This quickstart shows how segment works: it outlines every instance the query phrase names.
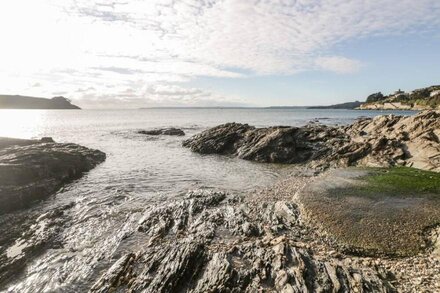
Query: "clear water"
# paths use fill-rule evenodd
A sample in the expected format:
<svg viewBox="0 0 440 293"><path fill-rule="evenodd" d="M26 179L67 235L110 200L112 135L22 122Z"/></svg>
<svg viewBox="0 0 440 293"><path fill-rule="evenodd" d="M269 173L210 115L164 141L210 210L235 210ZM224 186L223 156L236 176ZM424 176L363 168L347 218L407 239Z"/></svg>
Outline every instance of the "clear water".
<svg viewBox="0 0 440 293"><path fill-rule="evenodd" d="M0 229L27 229L39 215L58 206L73 202L73 206L64 213L61 230L57 235L58 246L50 246L41 254L29 260L24 271L4 288L14 292L81 292L88 289L95 278L116 258L125 250L131 250L141 246L143 239L137 234L131 234L135 229L137 221L145 207L180 195L192 188L213 188L236 192L250 191L258 187L268 185L289 172L290 166L254 163L234 158L213 155L205 156L192 153L180 145L184 137L152 137L136 134L137 130L164 127L181 127L188 137L209 127L228 122L241 122L257 126L287 125L300 126L316 119L325 124L347 124L362 116L370 117L389 113L409 115L414 112L396 111L320 110L294 109L141 109L132 110L0 110L0 136L27 138L52 137L58 142L72 142L104 151L107 155L107 160L82 178L68 185L52 197L38 204L31 209L16 214L13 221ZM20 257L27 240L22 237L0 249L8 257ZM44 233L44 223L39 223L34 233Z"/></svg>

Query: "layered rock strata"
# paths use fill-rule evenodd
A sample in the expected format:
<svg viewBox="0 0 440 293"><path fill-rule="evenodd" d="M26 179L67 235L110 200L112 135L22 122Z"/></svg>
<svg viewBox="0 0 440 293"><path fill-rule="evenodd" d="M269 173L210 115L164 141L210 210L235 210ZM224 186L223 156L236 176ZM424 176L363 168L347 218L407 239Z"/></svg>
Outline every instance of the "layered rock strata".
<svg viewBox="0 0 440 293"><path fill-rule="evenodd" d="M87 148L76 144L68 143L56 143L47 137L41 140L24 140L4 138L0 138L0 213L8 212L28 206L33 202L48 197L66 183L81 176L85 172L89 171L97 165L105 160L106 156L104 152Z"/></svg>
<svg viewBox="0 0 440 293"><path fill-rule="evenodd" d="M440 171L440 111L425 111L412 116L399 116L391 115L360 119L351 125L338 127L318 124L309 124L303 127L279 127L257 128L246 124L228 123L207 130L184 141L182 145L202 154L214 154L233 155L243 159L261 162L297 164L308 164L315 168L325 169L329 167L368 166L388 167L397 165L410 166L427 170Z"/></svg>
<svg viewBox="0 0 440 293"><path fill-rule="evenodd" d="M147 235L149 240L141 250L128 252L112 265L92 287L91 292L276 292L394 292L394 288L387 279L386 272L357 264L350 264L328 255L315 255L308 244L312 241L306 228L301 223L297 206L289 201L257 198L247 199L218 192L205 192L189 192L184 199L174 201L163 206L153 206L147 209L144 216L139 222L138 232Z"/></svg>

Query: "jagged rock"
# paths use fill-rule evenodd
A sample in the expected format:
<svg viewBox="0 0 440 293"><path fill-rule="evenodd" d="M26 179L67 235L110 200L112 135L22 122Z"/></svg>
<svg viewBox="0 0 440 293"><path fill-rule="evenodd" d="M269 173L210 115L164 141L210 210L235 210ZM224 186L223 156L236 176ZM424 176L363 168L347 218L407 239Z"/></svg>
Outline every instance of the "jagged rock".
<svg viewBox="0 0 440 293"><path fill-rule="evenodd" d="M282 163L306 163L316 168L341 167L358 165L387 167L397 165L408 165L427 170L440 171L440 112L432 111L425 111L409 117L391 115L372 118L361 119L351 125L343 127L333 127L317 124L310 124L303 127L279 127L257 128L245 124L231 123L224 124L207 130L184 141L182 145L189 148L193 151L205 154L213 154L234 155L243 159L261 162Z"/></svg>
<svg viewBox="0 0 440 293"><path fill-rule="evenodd" d="M364 165L375 165L376 161L380 165L385 165L379 161L386 159L390 165L396 164L399 159L403 160L403 164L422 169L440 172L440 111L424 111L410 117L392 115L382 116L378 116L372 119L366 119L355 122L353 125L347 127L346 131L355 141L366 142L372 145L380 143L377 148L373 149L371 153L364 157L360 163ZM365 132L364 139L360 139L359 132Z"/></svg>
<svg viewBox="0 0 440 293"><path fill-rule="evenodd" d="M62 215L68 210L74 206L73 202L55 208L47 212L40 215L33 220L32 225L17 228L16 215L12 214L4 214L0 219L0 223L3 228L2 234L0 238L0 285L5 284L7 280L17 276L24 268L29 259L41 253L48 247L53 244L62 231L62 227L66 220Z"/></svg>
<svg viewBox="0 0 440 293"><path fill-rule="evenodd" d="M303 128L289 127L280 127L258 128L253 127L246 124L230 123L218 126L203 132L183 142L183 146L188 147L193 151L205 154L217 154L236 155L240 158L262 162L287 163L301 163L307 161L326 149L325 140L332 129L322 125L317 126L313 125L309 125Z"/></svg>
<svg viewBox="0 0 440 293"><path fill-rule="evenodd" d="M356 265L347 265L336 259L324 259L317 257L301 243L308 233L300 223L298 207L292 202L242 198L218 192L191 192L182 199L171 202L164 206L150 206L139 223L139 233L144 233L150 238L138 253L130 252L114 264L92 287L91 292L110 292L114 291L137 292L244 292L272 291L289 292L357 292L394 292L393 286L373 269Z"/></svg>
<svg viewBox="0 0 440 293"><path fill-rule="evenodd" d="M156 136L159 135L181 136L185 136L185 132L181 129L175 128L162 128L164 129L145 130L138 131L139 134L152 135Z"/></svg>
<svg viewBox="0 0 440 293"><path fill-rule="evenodd" d="M0 212L6 212L29 206L33 201L45 198L52 194L68 181L78 178L83 174L105 160L105 154L100 151L87 148L79 145L67 143L53 143L53 140L46 138L39 140L23 140L0 138L0 182Z"/></svg>

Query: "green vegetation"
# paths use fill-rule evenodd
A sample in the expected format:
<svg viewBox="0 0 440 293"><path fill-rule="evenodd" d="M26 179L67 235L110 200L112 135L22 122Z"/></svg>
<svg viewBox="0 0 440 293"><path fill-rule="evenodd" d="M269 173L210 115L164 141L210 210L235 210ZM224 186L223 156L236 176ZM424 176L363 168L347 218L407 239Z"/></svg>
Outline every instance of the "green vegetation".
<svg viewBox="0 0 440 293"><path fill-rule="evenodd" d="M372 94L367 97L366 102L369 103L377 102L381 101L385 99L384 95L380 92Z"/></svg>
<svg viewBox="0 0 440 293"><path fill-rule="evenodd" d="M378 168L373 169L372 173L365 178L367 184L360 186L358 190L370 193L379 193L381 194L386 193L390 195L403 196L401 195L435 194L440 195L440 174L438 173L406 167L393 167L395 168L383 169Z"/></svg>
<svg viewBox="0 0 440 293"><path fill-rule="evenodd" d="M299 196L309 220L333 239L338 247L346 253L366 255L411 256L432 249L434 244L429 237L431 229L440 226L440 174L406 167L396 167L392 168L353 168L334 170L304 189Z"/></svg>
<svg viewBox="0 0 440 293"><path fill-rule="evenodd" d="M432 86L415 90L409 93L405 93L400 90L390 95L385 96L380 92L372 94L366 98L366 103L369 104L400 103L405 105L416 106L431 109L435 109L440 107L440 85L435 85L437 86Z"/></svg>

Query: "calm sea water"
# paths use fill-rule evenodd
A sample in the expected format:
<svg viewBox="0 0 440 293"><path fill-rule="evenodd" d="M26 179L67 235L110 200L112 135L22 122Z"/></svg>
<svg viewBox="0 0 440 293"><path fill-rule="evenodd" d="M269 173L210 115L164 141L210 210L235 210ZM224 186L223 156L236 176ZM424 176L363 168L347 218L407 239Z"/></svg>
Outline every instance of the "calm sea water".
<svg viewBox="0 0 440 293"><path fill-rule="evenodd" d="M188 149L180 147L184 137L152 137L136 134L137 130L164 127L181 127L188 137L209 127L228 122L241 122L257 126L289 125L300 126L316 119L325 124L347 124L362 116L371 117L389 113L410 115L414 112L398 111L319 110L295 109L141 109L130 110L0 110L0 136L27 138L52 137L58 142L72 142L107 152L107 160L82 178L68 185L51 198L38 204L32 209L17 213L16 219L26 218L25 225L19 220L2 229L24 229L39 215L58 206L73 202L74 206L64 214L63 226L57 238L59 244L46 250L39 256L29 260L24 272L6 287L13 292L55 291L62 292L78 292L88 289L91 281L125 250L141 246L143 240L135 237L122 241L134 229L144 207L150 204L159 204L164 200L181 195L191 188L213 188L236 192L243 192L271 184L278 178L288 173L290 166L253 163L234 158L213 155L207 156L191 153ZM12 257L19 257L22 250L26 245L25 239L20 238L3 252Z"/></svg>

